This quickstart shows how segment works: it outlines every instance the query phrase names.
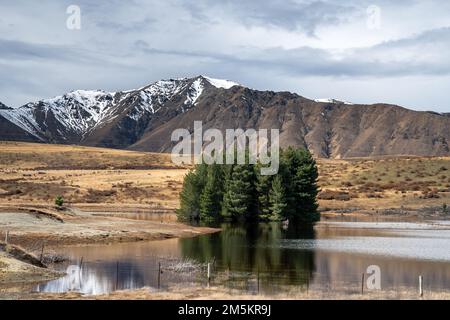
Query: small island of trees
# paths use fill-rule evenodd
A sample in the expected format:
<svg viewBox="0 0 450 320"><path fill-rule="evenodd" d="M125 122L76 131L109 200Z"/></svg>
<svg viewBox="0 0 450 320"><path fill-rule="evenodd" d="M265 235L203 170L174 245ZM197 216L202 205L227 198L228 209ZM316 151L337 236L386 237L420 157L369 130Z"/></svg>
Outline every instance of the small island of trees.
<svg viewBox="0 0 450 320"><path fill-rule="evenodd" d="M185 176L182 190L180 194L180 208L176 211L180 220L211 221L280 221L288 220L303 224L311 224L319 220L318 205L316 199L318 191L317 183L318 173L316 162L308 150L289 148L281 151L279 169L278 173L274 175L260 175L260 164L198 164Z"/></svg>

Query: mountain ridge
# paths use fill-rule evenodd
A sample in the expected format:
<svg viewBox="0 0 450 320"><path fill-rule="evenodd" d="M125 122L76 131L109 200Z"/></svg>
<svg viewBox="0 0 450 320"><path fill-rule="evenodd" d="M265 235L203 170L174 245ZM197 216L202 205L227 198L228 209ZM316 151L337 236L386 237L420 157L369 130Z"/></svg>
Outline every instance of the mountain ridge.
<svg viewBox="0 0 450 320"><path fill-rule="evenodd" d="M7 107L0 103L0 139L72 144L129 149L143 151L169 152L175 143L170 141L171 132L179 127L192 130L193 122L197 120L204 122L204 128L216 128L222 131L229 128L280 129L280 139L282 148L289 145L307 147L318 157L335 158L387 155L426 155L435 156L450 155L450 116L446 114L410 110L399 106L381 103L369 105L357 104L331 99L308 99L295 93L254 90L228 80L215 79L204 76L162 80L137 89L115 92L108 92L100 90L77 90L49 99L42 100L13 109Z"/></svg>

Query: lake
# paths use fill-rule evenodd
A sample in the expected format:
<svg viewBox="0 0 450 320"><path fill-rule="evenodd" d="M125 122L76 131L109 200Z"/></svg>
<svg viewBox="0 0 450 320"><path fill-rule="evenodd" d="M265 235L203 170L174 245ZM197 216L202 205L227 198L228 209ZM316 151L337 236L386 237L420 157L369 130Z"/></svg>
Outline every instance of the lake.
<svg viewBox="0 0 450 320"><path fill-rule="evenodd" d="M312 229L297 228L291 225L286 227L278 223L265 223L242 225L223 224L221 232L190 238L107 245L64 247L60 251L69 258L69 262L54 267L69 272L65 277L38 285L35 290L41 292L58 292L77 291L88 294L100 294L119 290L149 287L153 290L175 286L208 285L206 264L210 263L211 283L250 292L277 293L284 290L316 290L323 291L334 290L346 293L355 293L361 290L362 275L369 276L366 271L369 266L378 266L381 272L381 289L386 290L396 290L403 288L417 290L419 276L423 276L425 290L450 290L450 223L446 221L431 221L417 222L337 219L321 221Z"/></svg>

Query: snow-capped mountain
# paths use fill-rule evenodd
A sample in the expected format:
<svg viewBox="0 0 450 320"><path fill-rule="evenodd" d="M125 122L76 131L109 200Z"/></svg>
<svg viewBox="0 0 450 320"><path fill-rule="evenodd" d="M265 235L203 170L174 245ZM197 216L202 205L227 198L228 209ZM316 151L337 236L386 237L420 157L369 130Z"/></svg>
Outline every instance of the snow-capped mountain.
<svg viewBox="0 0 450 320"><path fill-rule="evenodd" d="M119 92L107 92L100 90L77 90L49 99L27 104L15 109L0 107L0 115L33 136L38 140L46 142L73 143L78 143L90 138L97 130L105 127L109 124L120 119L125 127L129 129L134 125L144 130L146 126L139 123L143 121L147 123L152 116L163 110L166 104L176 101L176 106L171 106L171 110L175 112L184 112L194 105L206 86L228 89L239 84L230 81L215 79L207 77L199 76L195 78L170 79L158 81L142 88Z"/></svg>
<svg viewBox="0 0 450 320"><path fill-rule="evenodd" d="M0 140L38 141L50 143L75 144L159 152L170 152L174 144L171 140L171 134L175 129L184 128L192 131L194 121L202 120L204 129L215 128L225 133L225 129L280 129L280 147L293 146L308 147L316 156L334 158L391 155L450 156L450 117L445 114L412 111L398 106L386 104L359 105L332 99L311 100L294 93L253 90L231 81L199 76L192 78L161 80L138 89L115 92L107 92L99 90L76 90L57 97L27 104L21 107L12 109L0 103Z"/></svg>
<svg viewBox="0 0 450 320"><path fill-rule="evenodd" d="M10 109L10 108L5 105L1 102L0 103L0 110L5 109L3 110Z"/></svg>

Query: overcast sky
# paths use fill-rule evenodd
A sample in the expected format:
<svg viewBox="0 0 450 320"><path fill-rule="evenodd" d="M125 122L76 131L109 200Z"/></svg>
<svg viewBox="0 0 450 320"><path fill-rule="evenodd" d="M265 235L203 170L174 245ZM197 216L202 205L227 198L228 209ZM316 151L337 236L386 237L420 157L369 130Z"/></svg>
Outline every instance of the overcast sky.
<svg viewBox="0 0 450 320"><path fill-rule="evenodd" d="M271 1L251 0L222 0L96 1L79 0L61 1L0 0L0 101L14 107L33 101L54 96L74 89L100 89L115 91L136 88L160 79L206 75L217 78L230 79L255 89L292 91L309 98L335 98L358 103L388 102L419 110L450 111L450 0L398 0L394 1L338 0L275 0ZM77 5L81 10L81 29L67 29L67 19L73 17L66 12L69 5Z"/></svg>

